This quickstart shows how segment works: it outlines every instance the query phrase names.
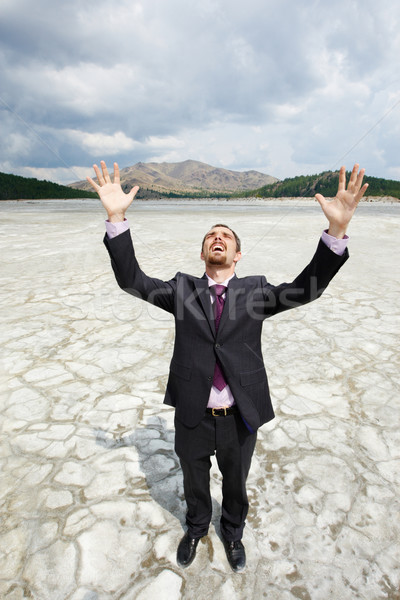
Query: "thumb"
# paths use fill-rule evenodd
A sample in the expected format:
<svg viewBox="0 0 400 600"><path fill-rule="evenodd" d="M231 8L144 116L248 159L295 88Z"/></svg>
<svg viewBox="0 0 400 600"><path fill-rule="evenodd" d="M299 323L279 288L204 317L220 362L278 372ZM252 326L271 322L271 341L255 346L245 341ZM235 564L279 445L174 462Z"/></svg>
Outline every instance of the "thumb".
<svg viewBox="0 0 400 600"><path fill-rule="evenodd" d="M136 195L139 189L139 186L133 186L128 195L130 202L132 202L132 201Z"/></svg>
<svg viewBox="0 0 400 600"><path fill-rule="evenodd" d="M316 195L315 193L315 198L318 202L320 205L322 209L327 202L325 198L322 194L317 193Z"/></svg>

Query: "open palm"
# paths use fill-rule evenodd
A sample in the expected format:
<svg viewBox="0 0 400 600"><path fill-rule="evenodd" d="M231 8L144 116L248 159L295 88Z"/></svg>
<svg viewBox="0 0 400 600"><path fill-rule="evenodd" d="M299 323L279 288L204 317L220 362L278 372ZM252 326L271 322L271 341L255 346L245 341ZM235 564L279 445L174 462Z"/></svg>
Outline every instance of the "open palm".
<svg viewBox="0 0 400 600"><path fill-rule="evenodd" d="M338 238L343 237L346 231L348 225L356 209L369 184L362 185L365 169L361 169L358 173L359 165L355 163L346 190L346 171L344 166L341 167L339 174L339 180L338 191L334 199L329 201L320 194L316 194L315 196L329 222L329 229L328 233Z"/></svg>
<svg viewBox="0 0 400 600"><path fill-rule="evenodd" d="M114 162L114 181L112 182L106 166L105 162L101 160L101 172L96 164L93 167L97 177L98 183L88 176L87 179L99 196L111 222L124 220L126 211L132 202L139 188L138 186L134 186L127 194L123 192L120 182L120 176L118 164Z"/></svg>

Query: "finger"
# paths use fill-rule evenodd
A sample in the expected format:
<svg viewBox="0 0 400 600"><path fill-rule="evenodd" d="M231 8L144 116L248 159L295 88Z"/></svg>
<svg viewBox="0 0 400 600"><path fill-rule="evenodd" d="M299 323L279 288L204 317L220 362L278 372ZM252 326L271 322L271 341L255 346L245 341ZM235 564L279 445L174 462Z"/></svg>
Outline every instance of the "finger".
<svg viewBox="0 0 400 600"><path fill-rule="evenodd" d="M119 167L117 163L115 161L114 164L114 183L120 184L120 176Z"/></svg>
<svg viewBox="0 0 400 600"><path fill-rule="evenodd" d="M369 186L369 184L367 183L363 185L363 186L357 194L355 198L355 201L358 203L364 195L366 191Z"/></svg>
<svg viewBox="0 0 400 600"><path fill-rule="evenodd" d="M315 194L315 197L320 205L323 209L327 202L324 196L323 195L318 193L319 194Z"/></svg>
<svg viewBox="0 0 400 600"><path fill-rule="evenodd" d="M346 186L346 173L345 166L341 166L339 173L339 178L338 191L340 191L345 190Z"/></svg>
<svg viewBox="0 0 400 600"><path fill-rule="evenodd" d="M129 195L130 201L132 201L136 195L139 189L139 186L135 186L130 190Z"/></svg>
<svg viewBox="0 0 400 600"><path fill-rule="evenodd" d="M355 190L358 192L360 190L365 172L365 169L361 169L359 173L358 174L355 186Z"/></svg>
<svg viewBox="0 0 400 600"><path fill-rule="evenodd" d="M104 161L101 161L101 165L104 179L106 183L111 183L111 178L110 178L106 164Z"/></svg>
<svg viewBox="0 0 400 600"><path fill-rule="evenodd" d="M103 178L102 174L99 168L95 163L93 166L93 167L95 171L98 181L100 185L101 186L105 184L105 182Z"/></svg>
<svg viewBox="0 0 400 600"><path fill-rule="evenodd" d="M87 180L97 193L99 192L100 188L100 187L93 179L88 176L86 178Z"/></svg>
<svg viewBox="0 0 400 600"><path fill-rule="evenodd" d="M350 188L350 186L354 186L356 183L357 179L357 175L359 167L359 164L355 163L357 164L354 164L351 174L348 188Z"/></svg>

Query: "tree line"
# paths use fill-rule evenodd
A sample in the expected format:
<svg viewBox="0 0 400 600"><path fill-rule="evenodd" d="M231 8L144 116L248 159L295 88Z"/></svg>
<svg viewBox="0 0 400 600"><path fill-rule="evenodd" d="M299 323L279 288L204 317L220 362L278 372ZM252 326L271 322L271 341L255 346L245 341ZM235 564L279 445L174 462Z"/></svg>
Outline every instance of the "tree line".
<svg viewBox="0 0 400 600"><path fill-rule="evenodd" d="M181 192L181 191L159 192L147 189L140 189L137 198L149 199L166 198L231 198L254 197L264 198L297 197L313 197L317 192L327 197L332 197L336 194L338 182L338 172L327 171L317 175L299 176L282 180L254 190L240 191L233 193L218 191ZM73 188L48 181L34 178L27 178L10 174L0 173L0 200L27 199L60 199L83 198L97 198L97 193ZM389 196L400 199L400 181L367 176L365 179L369 184L367 196ZM124 191L129 191L130 186L125 186ZM348 180L350 173L346 174Z"/></svg>
<svg viewBox="0 0 400 600"><path fill-rule="evenodd" d="M95 198L98 196L94 193L72 188L48 181L44 180L39 180L35 178L28 178L10 174L0 173L0 200L29 199L59 199L82 198Z"/></svg>
<svg viewBox="0 0 400 600"><path fill-rule="evenodd" d="M338 172L327 171L317 175L299 176L282 180L262 187L258 189L234 194L234 197L271 197L275 198L284 197L313 197L317 192L327 197L333 197L336 195L338 183ZM364 180L369 184L367 192L367 196L391 196L400 199L400 181L386 179L366 176ZM346 172L346 179L348 180L350 176L350 172Z"/></svg>

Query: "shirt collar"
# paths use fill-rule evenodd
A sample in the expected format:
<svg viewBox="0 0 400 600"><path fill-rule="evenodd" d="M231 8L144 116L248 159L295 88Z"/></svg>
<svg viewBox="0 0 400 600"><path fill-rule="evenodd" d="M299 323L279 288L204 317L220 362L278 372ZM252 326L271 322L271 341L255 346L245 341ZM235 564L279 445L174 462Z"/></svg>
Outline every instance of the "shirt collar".
<svg viewBox="0 0 400 600"><path fill-rule="evenodd" d="M226 287L227 287L229 282L234 276L234 274L233 274L228 278L222 282L218 284L206 273L207 278L209 287L213 285L223 285Z"/></svg>

